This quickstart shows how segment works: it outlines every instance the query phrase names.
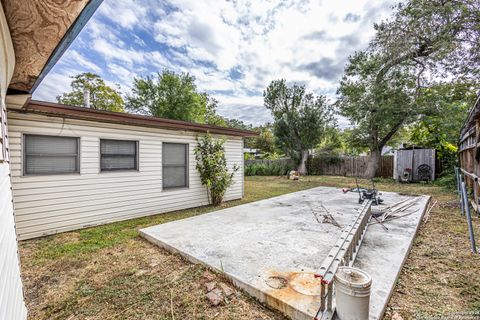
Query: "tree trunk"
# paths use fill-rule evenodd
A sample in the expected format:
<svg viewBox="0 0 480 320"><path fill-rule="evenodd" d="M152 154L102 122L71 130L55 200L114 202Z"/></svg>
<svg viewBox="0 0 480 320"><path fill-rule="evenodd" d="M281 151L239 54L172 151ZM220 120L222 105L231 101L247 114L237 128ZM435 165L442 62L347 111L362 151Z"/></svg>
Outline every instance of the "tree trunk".
<svg viewBox="0 0 480 320"><path fill-rule="evenodd" d="M367 169L365 175L366 178L370 179L375 177L380 166L381 154L381 148L380 150L377 148L375 148L371 150L368 162Z"/></svg>
<svg viewBox="0 0 480 320"><path fill-rule="evenodd" d="M297 171L302 175L303 175L307 174L306 163L307 160L309 155L309 151L307 150L302 150L301 153L301 158L300 163L297 168Z"/></svg>

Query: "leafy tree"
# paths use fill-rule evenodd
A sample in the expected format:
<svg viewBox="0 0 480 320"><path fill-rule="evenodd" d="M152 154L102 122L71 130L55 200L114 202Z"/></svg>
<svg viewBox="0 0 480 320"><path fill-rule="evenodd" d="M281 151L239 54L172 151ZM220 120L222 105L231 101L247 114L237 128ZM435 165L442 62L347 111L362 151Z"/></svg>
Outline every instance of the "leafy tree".
<svg viewBox="0 0 480 320"><path fill-rule="evenodd" d="M443 162L444 171L448 172L452 171L457 159L457 144L459 136L459 130L467 117L468 111L477 98L476 91L478 87L478 83L470 82L457 81L455 82L434 85L425 90L418 102L420 104L433 104L433 110L431 114L422 117L411 126L407 133L409 141L413 144L426 147L436 148L439 159Z"/></svg>
<svg viewBox="0 0 480 320"><path fill-rule="evenodd" d="M276 152L275 143L275 137L272 131L269 127L265 126L266 127L260 127L259 130L260 131L258 137L255 138L255 148L259 149L264 153L268 154L272 154Z"/></svg>
<svg viewBox="0 0 480 320"><path fill-rule="evenodd" d="M415 78L402 70L390 73L388 81L376 82L375 77L381 66L380 60L376 56L366 53L358 53L351 57L338 91L340 95L337 105L341 114L350 120L353 125L351 133L356 145L368 147L370 155L366 176L373 177L378 169L382 149L401 127L405 124L414 121L419 114L423 114L424 110L414 107L413 91L415 90Z"/></svg>
<svg viewBox="0 0 480 320"><path fill-rule="evenodd" d="M479 74L480 50L480 2L476 0L411 0L396 5L393 17L375 26L376 34L369 48L382 56L382 65L376 76L377 82L383 80L391 70L400 67L407 68L421 78L428 72L430 75L445 76L452 76L456 78L463 78L467 76L474 78Z"/></svg>
<svg viewBox="0 0 480 320"><path fill-rule="evenodd" d="M309 149L313 149L320 141L326 129L333 120L332 113L328 105L324 96L315 96L311 93L306 93L305 87L300 85L287 86L286 80L280 80L272 81L264 92L264 103L265 107L271 110L274 120L273 128L279 147L297 163L297 170L304 175L306 171L305 163L309 155Z"/></svg>
<svg viewBox="0 0 480 320"><path fill-rule="evenodd" d="M218 101L217 99L211 97L204 93L205 94L203 94L205 98L207 103L206 104L205 123L207 124L219 126L228 127L228 123L227 119L217 114L216 109L217 111Z"/></svg>
<svg viewBox="0 0 480 320"><path fill-rule="evenodd" d="M124 111L124 102L118 89L114 89L106 85L103 79L98 75L89 72L85 73L82 73L72 77L74 79L71 83L71 92L65 93L56 97L58 102L64 104L76 106L84 106L84 95L85 89L88 89L90 97L90 106L94 109L122 112Z"/></svg>
<svg viewBox="0 0 480 320"><path fill-rule="evenodd" d="M333 154L335 155L346 154L345 149L345 144L342 140L342 132L338 128L334 127L328 127L319 144L315 148L315 154L325 154L329 155Z"/></svg>
<svg viewBox="0 0 480 320"><path fill-rule="evenodd" d="M236 164L233 168L232 172L229 172L226 159L224 145L225 141L222 139L213 139L211 135L208 133L201 138L196 137L198 143L194 150L196 161L196 168L200 174L201 181L202 185L206 186L209 200L212 205L216 206L220 205L227 189L232 185L234 173L240 168Z"/></svg>
<svg viewBox="0 0 480 320"><path fill-rule="evenodd" d="M178 74L172 71L164 70L163 72L157 73L156 77L150 76L143 78L135 78L131 94L126 97L126 104L128 109L139 113L159 117L201 123L205 123L207 111L207 107L209 100L206 94L198 92L195 82L195 78L187 73Z"/></svg>
<svg viewBox="0 0 480 320"><path fill-rule="evenodd" d="M480 16L480 3L475 0L434 0L430 1L410 0L396 6L394 17L375 26L376 34L373 40L365 51L354 54L350 59L338 91L340 96L338 104L341 114L349 118L354 126L354 133L363 144L369 148L371 157L367 171L368 176L373 177L378 167L382 149L403 125L414 122L420 117L430 115L434 109L432 104L420 103L420 99L429 87L438 83L440 79L450 78L465 81L478 77L480 70L479 66L480 58L480 29L478 28ZM430 102L440 97L429 95Z"/></svg>
<svg viewBox="0 0 480 320"><path fill-rule="evenodd" d="M224 118L225 122L225 126L232 128L244 130L252 130L256 129L250 124L247 124L242 121L238 119L234 119Z"/></svg>
<svg viewBox="0 0 480 320"><path fill-rule="evenodd" d="M364 144L362 140L356 135L356 130L348 128L339 133L339 140L341 141L342 151L345 155L353 156L357 156L368 151L368 148Z"/></svg>

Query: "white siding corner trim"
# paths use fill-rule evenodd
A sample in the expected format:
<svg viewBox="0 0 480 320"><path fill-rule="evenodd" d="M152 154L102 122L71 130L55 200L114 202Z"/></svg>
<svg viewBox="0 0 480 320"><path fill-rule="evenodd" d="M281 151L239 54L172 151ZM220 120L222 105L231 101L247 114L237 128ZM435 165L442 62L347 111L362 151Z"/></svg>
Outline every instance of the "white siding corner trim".
<svg viewBox="0 0 480 320"><path fill-rule="evenodd" d="M22 320L27 318L27 312L23 298L23 289L21 280L16 238L15 231L14 218L11 193L10 184L9 167L8 163L0 163L0 319Z"/></svg>
<svg viewBox="0 0 480 320"><path fill-rule="evenodd" d="M200 206L208 204L206 189L201 185L199 175L195 167L194 149L196 145L196 133L116 124L111 124L20 113L11 110L9 114L9 127L11 146L11 164L17 233L19 239L25 239L117 221ZM76 137L80 137L80 173L74 174L40 175L23 175L22 143L24 134L33 134ZM183 143L188 145L188 188L162 190L162 146L163 142ZM125 140L138 140L138 171L118 171L100 172L100 139ZM225 200L241 199L243 195L243 139L239 137L227 136L225 145L228 167L238 165L241 169L234 174L234 183L226 193Z"/></svg>
<svg viewBox="0 0 480 320"><path fill-rule="evenodd" d="M13 73L14 65L14 51L4 13L0 5L0 320L23 320L27 318L27 310L24 301L23 292L18 253L18 246L15 233L14 212L13 208L10 171L9 158L9 146L7 126L7 115L5 103L6 89Z"/></svg>

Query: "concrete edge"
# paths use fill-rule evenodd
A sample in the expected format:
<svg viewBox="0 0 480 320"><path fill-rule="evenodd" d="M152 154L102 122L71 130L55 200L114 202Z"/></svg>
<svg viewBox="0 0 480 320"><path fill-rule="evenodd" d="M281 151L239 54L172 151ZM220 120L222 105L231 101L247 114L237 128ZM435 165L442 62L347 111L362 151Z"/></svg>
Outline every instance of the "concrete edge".
<svg viewBox="0 0 480 320"><path fill-rule="evenodd" d="M431 201L432 197L431 195L420 195L420 197L427 197L427 199L423 210L419 218L419 222L416 227L415 230L413 237L412 237L408 246L407 253L404 257L400 266L399 272L397 274L395 279L394 284L388 294L387 302L383 307L380 313L380 315L379 319L383 318L387 307L389 303L394 291L406 261L408 258L412 249L414 241L417 236L419 230L422 223L423 218L428 208Z"/></svg>
<svg viewBox="0 0 480 320"><path fill-rule="evenodd" d="M277 298L268 295L267 293L244 282L232 275L219 269L209 265L192 256L173 247L157 239L151 235L144 229L140 229L139 232L140 236L155 245L168 251L173 254L177 254L192 263L201 265L214 272L225 276L236 288L241 290L248 295L253 298L272 311L279 312L290 318L297 320L311 320L312 316L298 310Z"/></svg>

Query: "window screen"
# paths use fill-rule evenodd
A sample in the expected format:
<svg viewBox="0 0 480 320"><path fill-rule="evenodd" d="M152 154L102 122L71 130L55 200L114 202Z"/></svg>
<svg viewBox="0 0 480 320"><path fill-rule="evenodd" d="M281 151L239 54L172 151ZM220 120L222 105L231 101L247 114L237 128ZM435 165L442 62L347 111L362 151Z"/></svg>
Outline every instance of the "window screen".
<svg viewBox="0 0 480 320"><path fill-rule="evenodd" d="M110 140L100 139L101 171L128 170L138 170L137 141L114 140Z"/></svg>
<svg viewBox="0 0 480 320"><path fill-rule="evenodd" d="M162 152L163 156L163 187L167 188L188 187L188 144L168 143L163 143L163 148Z"/></svg>
<svg viewBox="0 0 480 320"><path fill-rule="evenodd" d="M79 173L79 138L53 136L31 135L24 135L24 174L28 175L33 174L51 174L74 173Z"/></svg>

